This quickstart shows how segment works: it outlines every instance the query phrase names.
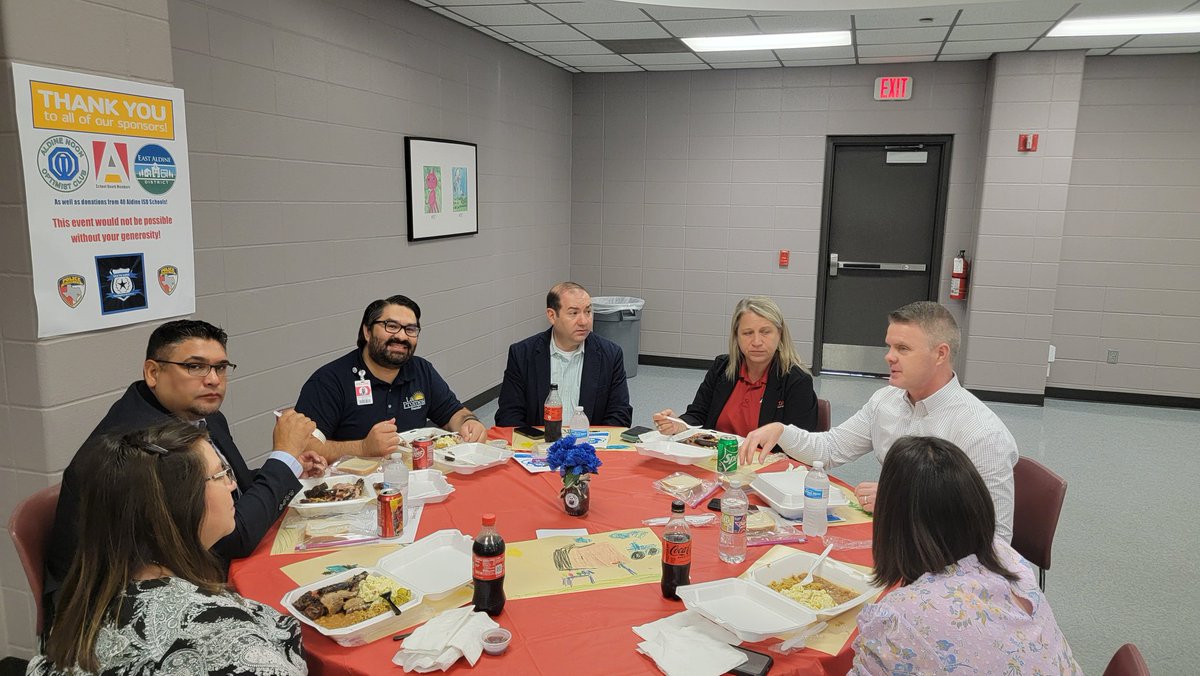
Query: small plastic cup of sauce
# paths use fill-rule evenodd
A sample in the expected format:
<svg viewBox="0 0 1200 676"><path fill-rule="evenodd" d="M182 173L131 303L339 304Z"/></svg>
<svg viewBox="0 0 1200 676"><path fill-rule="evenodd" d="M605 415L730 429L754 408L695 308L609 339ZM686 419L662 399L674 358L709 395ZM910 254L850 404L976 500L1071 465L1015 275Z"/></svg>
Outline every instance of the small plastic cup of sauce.
<svg viewBox="0 0 1200 676"><path fill-rule="evenodd" d="M483 650L490 655L499 655L504 653L509 645L512 635L509 630L499 627L487 631L482 634L482 640Z"/></svg>

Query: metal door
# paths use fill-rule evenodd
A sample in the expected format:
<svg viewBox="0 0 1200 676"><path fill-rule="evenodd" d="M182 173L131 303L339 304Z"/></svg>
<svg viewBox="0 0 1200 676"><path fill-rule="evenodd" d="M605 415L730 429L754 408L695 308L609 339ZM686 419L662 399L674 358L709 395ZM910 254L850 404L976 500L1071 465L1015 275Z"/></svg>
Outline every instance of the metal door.
<svg viewBox="0 0 1200 676"><path fill-rule="evenodd" d="M912 301L937 299L945 213L951 136L908 136L904 137L830 137L827 146L826 173L814 348L814 369L857 374L886 375L887 368L883 358L888 312Z"/></svg>

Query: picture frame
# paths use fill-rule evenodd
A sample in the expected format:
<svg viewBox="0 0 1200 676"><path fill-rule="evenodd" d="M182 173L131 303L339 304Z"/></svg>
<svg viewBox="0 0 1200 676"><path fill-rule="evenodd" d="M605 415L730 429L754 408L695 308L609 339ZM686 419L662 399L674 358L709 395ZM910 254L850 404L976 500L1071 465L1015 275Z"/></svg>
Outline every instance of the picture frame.
<svg viewBox="0 0 1200 676"><path fill-rule="evenodd" d="M408 208L408 242L478 234L478 216L477 145L469 142L421 137L405 137L405 162Z"/></svg>

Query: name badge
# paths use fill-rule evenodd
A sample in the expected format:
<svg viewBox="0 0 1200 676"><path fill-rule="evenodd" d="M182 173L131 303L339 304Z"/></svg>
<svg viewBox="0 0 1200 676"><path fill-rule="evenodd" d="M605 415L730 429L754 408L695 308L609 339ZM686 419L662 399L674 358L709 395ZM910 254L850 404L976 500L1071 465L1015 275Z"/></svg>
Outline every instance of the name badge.
<svg viewBox="0 0 1200 676"><path fill-rule="evenodd" d="M354 385L357 405L369 405L373 403L372 387L370 379L361 379L354 381Z"/></svg>

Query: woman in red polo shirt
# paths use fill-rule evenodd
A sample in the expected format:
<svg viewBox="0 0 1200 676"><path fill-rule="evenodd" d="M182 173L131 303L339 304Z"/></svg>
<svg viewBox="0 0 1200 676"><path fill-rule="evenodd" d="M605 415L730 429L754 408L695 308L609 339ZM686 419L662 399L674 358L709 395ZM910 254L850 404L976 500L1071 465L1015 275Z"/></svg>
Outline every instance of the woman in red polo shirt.
<svg viewBox="0 0 1200 676"><path fill-rule="evenodd" d="M716 357L696 394L694 401L679 418L693 425L742 436L769 422L781 422L812 431L816 428L818 407L812 379L795 349L781 311L774 301L765 297L748 297L739 301L733 314L728 354ZM674 434L686 430L685 426L666 418L675 415L670 408L652 416L662 434Z"/></svg>

